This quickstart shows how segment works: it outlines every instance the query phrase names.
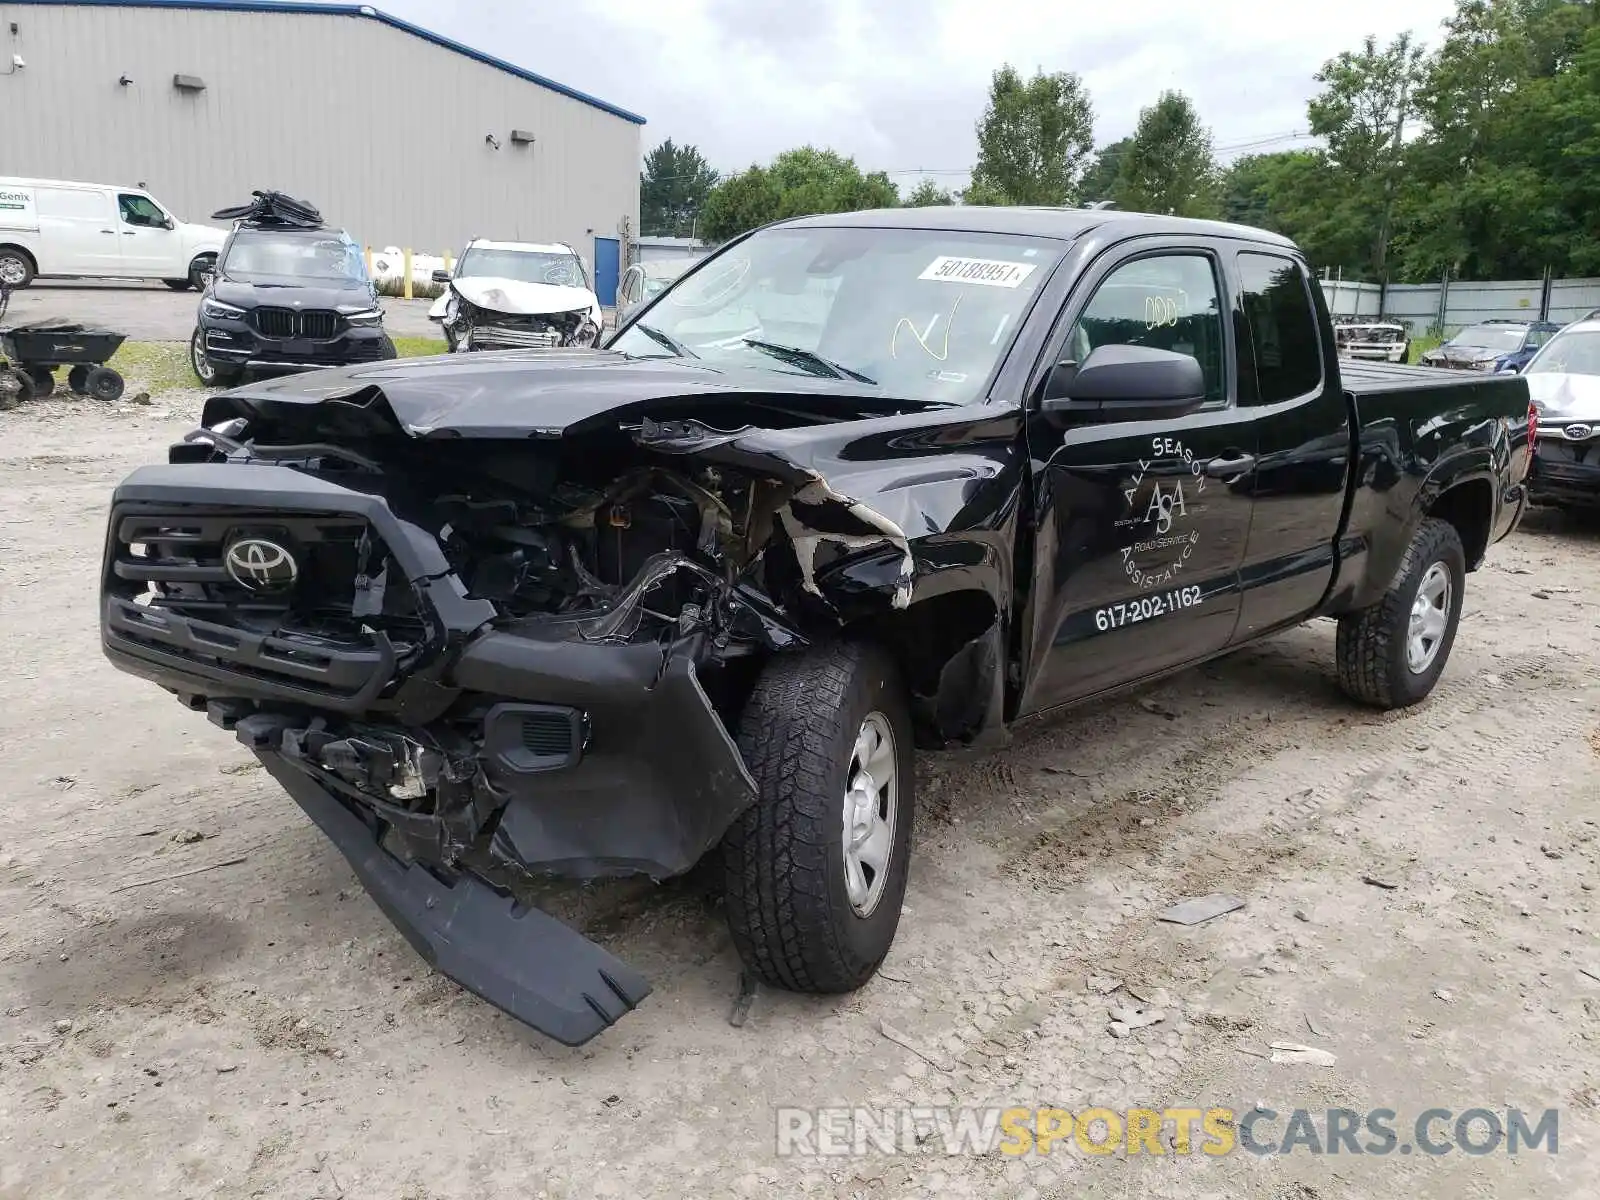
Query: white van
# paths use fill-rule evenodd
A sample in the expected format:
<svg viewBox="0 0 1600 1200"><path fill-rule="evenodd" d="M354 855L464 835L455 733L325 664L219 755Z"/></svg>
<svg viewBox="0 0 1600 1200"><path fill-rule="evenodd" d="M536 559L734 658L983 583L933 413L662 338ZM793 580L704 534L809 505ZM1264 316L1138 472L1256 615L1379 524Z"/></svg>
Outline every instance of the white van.
<svg viewBox="0 0 1600 1200"><path fill-rule="evenodd" d="M226 237L225 229L183 223L142 189L76 182L0 177L0 284L19 289L38 276L161 280L177 290L203 286Z"/></svg>

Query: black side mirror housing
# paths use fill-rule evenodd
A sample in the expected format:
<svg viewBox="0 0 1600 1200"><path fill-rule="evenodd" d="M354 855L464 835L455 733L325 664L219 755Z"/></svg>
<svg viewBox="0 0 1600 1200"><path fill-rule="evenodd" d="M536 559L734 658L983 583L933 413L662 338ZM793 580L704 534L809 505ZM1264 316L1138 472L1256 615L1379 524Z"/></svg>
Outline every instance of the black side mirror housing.
<svg viewBox="0 0 1600 1200"><path fill-rule="evenodd" d="M432 271L431 278L433 282L441 284L448 284L452 277L451 272L441 268Z"/></svg>
<svg viewBox="0 0 1600 1200"><path fill-rule="evenodd" d="M1205 401L1205 379L1198 360L1188 355L1151 347L1115 344L1097 347L1080 363L1058 362L1046 380L1040 408L1045 414L1119 420L1154 419L1183 415L1198 409Z"/></svg>

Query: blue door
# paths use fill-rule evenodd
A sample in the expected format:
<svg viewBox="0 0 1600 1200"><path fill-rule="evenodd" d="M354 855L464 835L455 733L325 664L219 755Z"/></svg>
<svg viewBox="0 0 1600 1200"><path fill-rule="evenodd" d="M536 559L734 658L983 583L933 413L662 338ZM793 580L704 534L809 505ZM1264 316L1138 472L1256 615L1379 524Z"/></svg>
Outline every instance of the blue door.
<svg viewBox="0 0 1600 1200"><path fill-rule="evenodd" d="M594 237L595 294L603 307L611 307L615 305L619 274L620 251L619 240L614 238Z"/></svg>

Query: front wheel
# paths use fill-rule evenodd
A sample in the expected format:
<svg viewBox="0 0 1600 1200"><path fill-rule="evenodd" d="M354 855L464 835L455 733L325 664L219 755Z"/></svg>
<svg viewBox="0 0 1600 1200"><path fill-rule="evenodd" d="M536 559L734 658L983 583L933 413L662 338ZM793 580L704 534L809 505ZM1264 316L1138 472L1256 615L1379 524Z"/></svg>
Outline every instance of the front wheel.
<svg viewBox="0 0 1600 1200"><path fill-rule="evenodd" d="M215 270L216 256L211 254L196 256L190 265L188 273L187 284L192 289L203 292L209 284L211 277Z"/></svg>
<svg viewBox="0 0 1600 1200"><path fill-rule="evenodd" d="M208 387L219 386L230 386L238 382L242 374L236 367L216 363L211 360L205 351L203 330L197 327L192 336L190 348L191 366L196 376L202 384Z"/></svg>
<svg viewBox="0 0 1600 1200"><path fill-rule="evenodd" d="M1339 686L1352 698L1385 710L1417 704L1432 691L1448 659L1461 614L1464 594L1465 554L1458 531L1447 521L1428 517L1419 527L1388 590L1374 606L1339 617L1336 645Z"/></svg>
<svg viewBox="0 0 1600 1200"><path fill-rule="evenodd" d="M894 662L883 649L867 643L845 642L773 660L761 675L740 721L738 746L757 787L757 801L731 826L722 843L725 906L735 946L748 971L767 983L801 993L841 993L859 988L875 973L894 940L905 894L915 797L911 722L905 689Z"/></svg>

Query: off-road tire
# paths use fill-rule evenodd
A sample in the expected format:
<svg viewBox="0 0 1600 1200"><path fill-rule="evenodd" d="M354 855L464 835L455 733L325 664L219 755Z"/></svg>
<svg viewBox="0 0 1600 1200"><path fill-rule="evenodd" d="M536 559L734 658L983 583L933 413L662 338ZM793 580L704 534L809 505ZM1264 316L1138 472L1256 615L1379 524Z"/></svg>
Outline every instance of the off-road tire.
<svg viewBox="0 0 1600 1200"><path fill-rule="evenodd" d="M729 829L722 844L725 907L734 944L748 971L766 983L792 991L827 994L853 991L868 981L888 953L897 929L906 885L915 798L912 735L906 690L894 662L882 648L864 642L841 642L774 659L761 674L740 721L737 744L758 789L757 800ZM876 711L886 717L894 735L897 783L894 829L884 891L869 915L861 918L850 905L843 875L844 800L854 741L867 714Z"/></svg>
<svg viewBox="0 0 1600 1200"><path fill-rule="evenodd" d="M32 379L20 369L0 365L0 411L11 409L30 399L32 395Z"/></svg>
<svg viewBox="0 0 1600 1200"><path fill-rule="evenodd" d="M1448 659L1459 623L1464 598L1465 552L1458 532L1449 522L1429 517L1422 522L1406 552L1396 576L1381 599L1369 607L1339 617L1336 642L1338 680L1343 691L1354 700L1379 708L1392 709L1417 704L1432 691ZM1407 664L1406 647L1412 607L1424 577L1434 563L1442 563L1449 572L1451 587L1450 605L1443 640L1427 669L1414 673Z"/></svg>
<svg viewBox="0 0 1600 1200"><path fill-rule="evenodd" d="M119 400L125 391L125 380L116 370L102 366L95 366L88 372L85 384L87 394L93 398L102 402L109 403Z"/></svg>
<svg viewBox="0 0 1600 1200"><path fill-rule="evenodd" d="M87 382L90 366L86 364L77 364L70 369L68 376L68 387L74 394L82 395L87 394Z"/></svg>

